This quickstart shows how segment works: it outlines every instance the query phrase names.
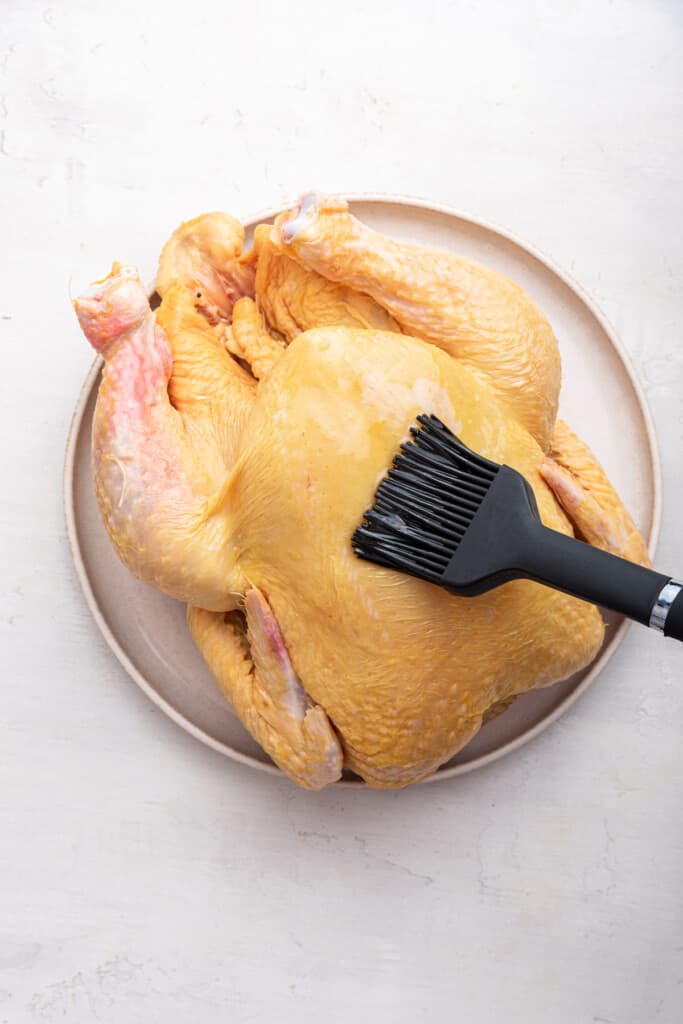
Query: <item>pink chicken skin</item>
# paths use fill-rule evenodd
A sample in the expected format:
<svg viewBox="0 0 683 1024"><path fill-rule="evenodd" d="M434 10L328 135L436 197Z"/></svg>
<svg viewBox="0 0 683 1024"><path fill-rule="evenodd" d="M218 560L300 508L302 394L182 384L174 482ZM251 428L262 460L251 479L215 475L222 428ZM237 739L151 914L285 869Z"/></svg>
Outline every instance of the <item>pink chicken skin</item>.
<svg viewBox="0 0 683 1024"><path fill-rule="evenodd" d="M155 319L136 269L115 264L110 275L74 303L85 336L105 360L93 427L92 446L93 471L101 513L120 558L136 576L179 599L214 610L228 610L235 604L226 588L233 566L228 524L220 498L228 468L225 457L216 450L216 438L203 437L204 448L213 449L213 457L195 452L181 409L172 406L169 395L174 358L167 334ZM229 367L241 385L244 413L252 391L246 377L218 344L208 354Z"/></svg>

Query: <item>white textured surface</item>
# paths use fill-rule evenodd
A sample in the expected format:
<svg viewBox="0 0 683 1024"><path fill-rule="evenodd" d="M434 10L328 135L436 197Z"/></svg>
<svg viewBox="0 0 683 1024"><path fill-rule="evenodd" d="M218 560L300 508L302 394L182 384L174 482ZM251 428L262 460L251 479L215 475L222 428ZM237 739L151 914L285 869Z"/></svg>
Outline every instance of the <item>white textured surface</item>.
<svg viewBox="0 0 683 1024"><path fill-rule="evenodd" d="M211 207L245 215L310 187L418 193L501 222L552 255L585 285L615 323L644 380L660 433L665 481L664 524L658 558L661 568L682 572L683 326L683 8L677 0L626 2L353 3L326 22L320 2L154 4L4 0L0 22L1 417L0 606L3 711L0 720L0 1022L180 1022L361 1021L544 1024L674 1022L683 1017L683 652L635 627L601 681L563 720L523 752L469 778L394 794L339 791L313 796L225 761L191 740L148 704L110 655L86 612L69 561L61 514L61 459L71 408L90 359L67 304L67 288L105 270L114 255L152 268L160 243L179 219Z"/></svg>

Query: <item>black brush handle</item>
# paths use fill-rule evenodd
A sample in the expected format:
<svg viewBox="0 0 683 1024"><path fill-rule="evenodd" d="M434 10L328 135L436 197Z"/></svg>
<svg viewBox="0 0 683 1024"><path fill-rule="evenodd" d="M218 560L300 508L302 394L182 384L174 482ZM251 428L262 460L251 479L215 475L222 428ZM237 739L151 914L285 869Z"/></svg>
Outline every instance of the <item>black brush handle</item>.
<svg viewBox="0 0 683 1024"><path fill-rule="evenodd" d="M609 609L643 624L657 628L668 636L683 641L683 587L670 577L626 560L538 524L529 531L521 548L517 553L520 563L519 567L527 577Z"/></svg>

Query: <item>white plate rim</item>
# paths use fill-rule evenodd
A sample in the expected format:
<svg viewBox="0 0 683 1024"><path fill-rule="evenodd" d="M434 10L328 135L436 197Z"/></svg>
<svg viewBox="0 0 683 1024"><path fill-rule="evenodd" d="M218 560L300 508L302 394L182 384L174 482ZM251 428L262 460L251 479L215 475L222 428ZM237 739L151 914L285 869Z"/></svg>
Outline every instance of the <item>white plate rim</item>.
<svg viewBox="0 0 683 1024"><path fill-rule="evenodd" d="M83 383L68 431L63 474L63 496L67 537L78 580L87 605L106 643L124 669L146 696L183 730L210 748L238 763L283 778L284 774L276 765L242 753L206 733L161 696L134 664L114 635L94 595L79 544L73 493L75 457L82 421L92 389L103 364L103 358L96 356ZM378 192L343 192L343 198L352 203L373 202L408 206L454 218L498 235L535 258L577 295L600 325L620 359L636 396L646 433L653 484L652 521L647 544L650 556L654 555L660 531L662 507L662 487L661 466L655 428L649 404L630 357L613 326L604 313L582 286L543 252L500 225L449 206L416 196ZM471 761L438 770L420 784L430 783L466 774L490 764L524 746L559 719L583 694L598 677L623 641L632 623L624 620L583 679L557 706L534 725L503 745ZM241 221L247 228L270 219L295 204L291 202L270 207ZM340 780L334 787L366 788L361 780Z"/></svg>

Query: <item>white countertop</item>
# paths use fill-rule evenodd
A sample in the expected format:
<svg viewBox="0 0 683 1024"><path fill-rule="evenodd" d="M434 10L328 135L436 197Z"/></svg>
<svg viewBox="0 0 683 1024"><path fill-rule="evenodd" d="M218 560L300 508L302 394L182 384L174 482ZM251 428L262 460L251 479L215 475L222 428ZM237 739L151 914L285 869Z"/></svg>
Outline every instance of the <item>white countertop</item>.
<svg viewBox="0 0 683 1024"><path fill-rule="evenodd" d="M675 643L634 627L602 678L561 721L522 751L472 776L397 793L331 791L316 795L234 764L196 743L151 706L114 660L87 612L71 566L62 517L61 463L70 414L91 357L68 304L68 289L105 272L114 256L152 268L160 245L178 220L215 207L245 216L307 189L416 193L501 223L547 252L584 284L616 326L643 379L659 431L664 475L664 521L657 561L663 570L683 573L683 230L683 11L679 0L628 2L352 3L325 11L320 2L168 3L4 0L0 26L1 358L0 640L3 656L0 732L0 1023L204 1024L278 1021L505 1024L666 1024L683 1019L683 658Z"/></svg>

